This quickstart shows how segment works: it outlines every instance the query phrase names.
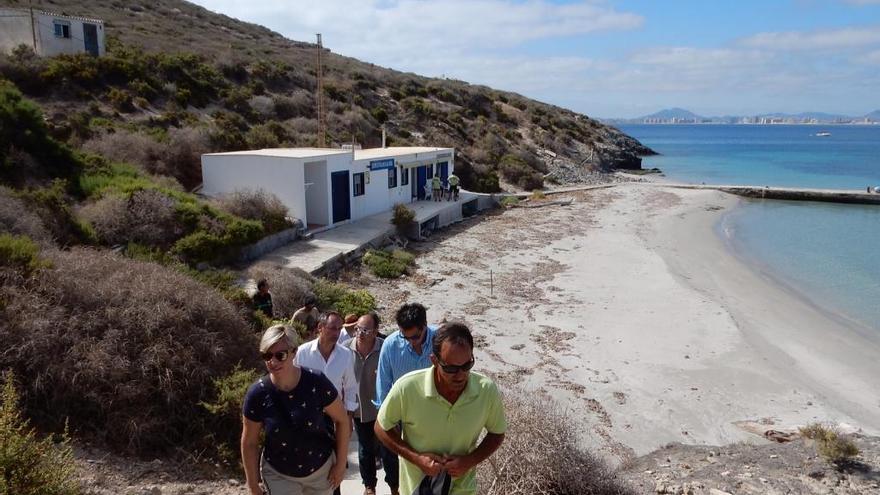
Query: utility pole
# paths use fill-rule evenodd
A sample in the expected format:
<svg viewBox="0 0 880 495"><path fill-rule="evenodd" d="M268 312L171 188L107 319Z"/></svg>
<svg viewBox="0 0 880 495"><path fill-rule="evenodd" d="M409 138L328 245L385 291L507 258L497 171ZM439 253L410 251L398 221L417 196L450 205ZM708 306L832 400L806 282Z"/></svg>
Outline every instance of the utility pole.
<svg viewBox="0 0 880 495"><path fill-rule="evenodd" d="M316 65L317 87L317 93L316 97L317 101L318 119L318 147L322 148L326 147L326 127L324 101L323 77L322 62L322 51L323 51L321 34L317 32L317 61Z"/></svg>
<svg viewBox="0 0 880 495"><path fill-rule="evenodd" d="M32 0L29 2L30 18L32 30L33 48L34 54L36 55L38 54L37 49L37 45L35 25L36 24L35 20Z"/></svg>

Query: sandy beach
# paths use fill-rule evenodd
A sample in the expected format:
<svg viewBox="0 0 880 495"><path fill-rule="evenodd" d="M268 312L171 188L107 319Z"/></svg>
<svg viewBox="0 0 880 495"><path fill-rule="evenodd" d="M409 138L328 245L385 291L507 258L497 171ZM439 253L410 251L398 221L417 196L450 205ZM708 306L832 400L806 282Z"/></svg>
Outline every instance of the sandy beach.
<svg viewBox="0 0 880 495"><path fill-rule="evenodd" d="M815 421L831 422L872 434L880 433L880 344L877 336L868 335L823 312L733 256L712 228L739 198L711 190L686 190L634 183L607 189L565 194L575 200L570 206L510 209L467 221L415 246L419 252L417 273L401 281L369 283L389 317L402 301L419 301L429 307L429 320L458 319L468 322L478 336L477 369L495 377L509 393L545 393L571 413L573 426L580 423L584 441L615 459L644 454L670 442L719 445L739 441L764 441L752 432L772 428L784 430Z"/></svg>

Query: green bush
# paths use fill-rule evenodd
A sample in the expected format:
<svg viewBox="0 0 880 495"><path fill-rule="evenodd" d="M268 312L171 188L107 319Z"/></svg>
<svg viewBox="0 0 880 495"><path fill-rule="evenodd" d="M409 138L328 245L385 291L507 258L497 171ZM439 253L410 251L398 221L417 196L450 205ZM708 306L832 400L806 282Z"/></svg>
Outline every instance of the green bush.
<svg viewBox="0 0 880 495"><path fill-rule="evenodd" d="M75 476L75 466L73 453L66 434L62 435L61 442L56 445L49 436L40 441L26 419L22 417L19 411L19 397L13 382L12 372L5 376L2 392L2 403L0 403L0 494L9 495L77 495L82 493Z"/></svg>
<svg viewBox="0 0 880 495"><path fill-rule="evenodd" d="M68 188L66 181L58 179L52 182L51 186L47 187L22 190L17 192L17 196L35 213L39 216L43 224L51 233L53 237L59 244L64 245L87 243L94 243L94 233L83 223L75 217L70 204L70 200L66 192Z"/></svg>
<svg viewBox="0 0 880 495"><path fill-rule="evenodd" d="M396 203L393 207L393 211L391 223L398 227L405 227L415 220L416 216L415 211L401 203Z"/></svg>
<svg viewBox="0 0 880 495"><path fill-rule="evenodd" d="M16 269L28 274L38 269L51 266L49 262L40 258L40 248L36 243L26 236L17 236L4 233L0 233L0 266Z"/></svg>
<svg viewBox="0 0 880 495"><path fill-rule="evenodd" d="M157 187L155 183L132 165L120 163L113 163L101 168L89 170L81 175L78 180L79 188L84 196L88 198L102 196L108 193L116 193L128 195L139 190Z"/></svg>
<svg viewBox="0 0 880 495"><path fill-rule="evenodd" d="M510 207L515 206L519 204L520 200L517 196L504 196L500 201L500 205L504 207Z"/></svg>
<svg viewBox="0 0 880 495"><path fill-rule="evenodd" d="M373 274L382 278L397 278L406 273L408 267L414 263L415 256L401 249L397 249L391 252L382 250L371 250L367 252L363 258L363 263L367 266Z"/></svg>
<svg viewBox="0 0 880 495"><path fill-rule="evenodd" d="M384 108L378 106L373 108L370 112L374 119L380 124L385 123L388 119L388 115Z"/></svg>
<svg viewBox="0 0 880 495"><path fill-rule="evenodd" d="M31 183L35 180L58 178L69 178L78 174L82 167L80 160L68 147L58 142L50 136L42 114L37 105L25 99L15 86L6 81L0 80L0 179L10 183Z"/></svg>
<svg viewBox="0 0 880 495"><path fill-rule="evenodd" d="M363 314L375 310L376 306L376 300L368 291L364 290L353 291L341 284L328 281L323 279L319 279L315 283L312 288L316 297L318 307L324 310L333 309L344 315L349 314Z"/></svg>
<svg viewBox="0 0 880 495"><path fill-rule="evenodd" d="M525 160L515 155L508 154L503 156L499 162L499 169L507 180L523 189L530 190L539 189L543 187L543 178L542 174L533 169Z"/></svg>
<svg viewBox="0 0 880 495"><path fill-rule="evenodd" d="M243 369L237 365L229 375L213 380L214 399L200 403L214 418L218 455L231 463L238 458L238 448L240 437L241 412L244 398L248 388L261 376L255 369Z"/></svg>

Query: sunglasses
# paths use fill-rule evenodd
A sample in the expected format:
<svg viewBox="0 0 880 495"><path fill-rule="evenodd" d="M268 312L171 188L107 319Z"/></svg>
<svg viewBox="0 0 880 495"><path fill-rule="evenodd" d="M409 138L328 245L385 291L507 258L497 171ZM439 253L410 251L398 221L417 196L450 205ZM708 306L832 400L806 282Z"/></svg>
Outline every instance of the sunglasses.
<svg viewBox="0 0 880 495"><path fill-rule="evenodd" d="M359 325L355 327L356 331L365 334L369 334L374 332L374 329L373 329Z"/></svg>
<svg viewBox="0 0 880 495"><path fill-rule="evenodd" d="M272 353L272 352L261 353L260 356L264 361L269 362L274 358L276 361L281 362L286 360L292 351L293 350L289 349L285 350Z"/></svg>
<svg viewBox="0 0 880 495"><path fill-rule="evenodd" d="M400 336L405 339L411 341L416 341L420 340L424 332L424 329L423 329L411 336L406 336L401 330L400 335Z"/></svg>
<svg viewBox="0 0 880 495"><path fill-rule="evenodd" d="M454 374L458 373L462 371L466 372L472 369L475 363L475 358L473 358L468 362L461 365L452 365L446 364L438 358L438 361L443 372L449 374Z"/></svg>

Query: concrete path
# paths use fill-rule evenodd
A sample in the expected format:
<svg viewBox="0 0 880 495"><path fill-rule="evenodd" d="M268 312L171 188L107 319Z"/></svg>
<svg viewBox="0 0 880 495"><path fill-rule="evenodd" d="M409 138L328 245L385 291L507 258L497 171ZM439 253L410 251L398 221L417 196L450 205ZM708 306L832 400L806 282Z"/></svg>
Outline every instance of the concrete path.
<svg viewBox="0 0 880 495"><path fill-rule="evenodd" d="M288 268L298 267L310 273L319 272L323 265L337 257L357 250L370 243L375 243L387 236L395 233L395 227L391 222L393 212L387 211L351 222L314 234L311 239L299 240L275 250L254 261L254 263L267 262ZM416 214L416 222L422 222L439 214L443 210L459 208L462 203L478 197L474 194L462 192L458 202L450 201L419 201L407 204Z"/></svg>
<svg viewBox="0 0 880 495"><path fill-rule="evenodd" d="M341 495L362 495L364 492L364 487L359 473L358 450L358 443L356 433L353 433L351 441L349 445L349 466L344 480L341 485ZM384 481L384 470L379 470L377 473L378 482L376 487L377 495L390 495L390 489Z"/></svg>

